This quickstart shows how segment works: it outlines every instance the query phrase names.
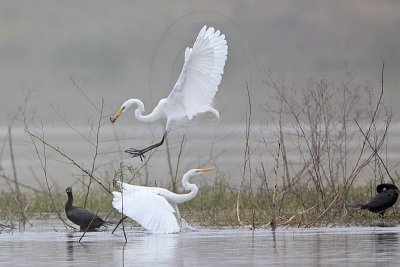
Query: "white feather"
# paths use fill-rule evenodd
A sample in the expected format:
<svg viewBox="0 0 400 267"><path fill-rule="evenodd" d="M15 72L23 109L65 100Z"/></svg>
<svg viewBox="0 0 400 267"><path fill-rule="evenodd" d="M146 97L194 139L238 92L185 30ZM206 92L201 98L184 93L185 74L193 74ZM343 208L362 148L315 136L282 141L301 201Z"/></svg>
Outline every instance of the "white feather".
<svg viewBox="0 0 400 267"><path fill-rule="evenodd" d="M114 123L122 113L131 108L136 107L134 115L137 120L144 122L152 122L161 119L166 119L166 127L163 138L160 142L141 150L133 149L126 151L135 157L140 156L140 159L148 151L163 144L164 138L173 124L185 124L191 120L198 114L208 112L214 114L219 120L219 113L212 105L224 72L224 68L227 57L228 49L227 42L224 35L210 27L204 26L199 33L194 43L192 48L186 48L185 53L185 61L179 77L175 85L167 98L161 99L158 104L151 113L144 115L144 105L142 101L138 99L130 99L124 102L111 120Z"/></svg>
<svg viewBox="0 0 400 267"><path fill-rule="evenodd" d="M113 192L114 197L113 202L113 207L136 221L146 229L153 233L175 233L180 231L180 226L178 223L175 210L165 198L150 190L136 190L134 191L124 190L123 193L119 192ZM122 194L123 196L123 204L122 201Z"/></svg>
<svg viewBox="0 0 400 267"><path fill-rule="evenodd" d="M213 99L217 91L222 78L223 71L227 57L228 49L227 43L224 35L221 35L219 31L214 31L213 27L207 28L205 25L201 30L192 48L186 48L185 55L185 61L180 75L172 91L166 100L165 106L168 110L175 109L179 106L190 121L196 114L209 111L212 106ZM176 115L180 117L182 114Z"/></svg>
<svg viewBox="0 0 400 267"><path fill-rule="evenodd" d="M164 188L139 186L123 183L117 180L117 187L119 187L122 192L113 192L114 197L112 203L114 208L128 216L140 224L146 229L153 233L175 233L181 231L181 220L177 203L182 203L192 199L198 194L198 189L196 185L189 182L190 177L199 173L212 171L214 169L206 168L201 169L192 169L184 174L182 180L182 184L185 189L190 190L190 192L185 194L176 194Z"/></svg>

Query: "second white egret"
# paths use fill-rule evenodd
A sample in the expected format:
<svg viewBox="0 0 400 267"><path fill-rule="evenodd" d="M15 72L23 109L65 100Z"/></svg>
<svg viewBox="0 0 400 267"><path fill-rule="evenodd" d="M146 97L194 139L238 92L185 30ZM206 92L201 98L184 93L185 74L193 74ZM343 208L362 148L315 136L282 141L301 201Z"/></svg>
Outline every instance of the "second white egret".
<svg viewBox="0 0 400 267"><path fill-rule="evenodd" d="M202 168L198 169L193 169L187 172L183 175L182 182L183 187L191 192L184 194L176 194L164 188L132 185L118 181L116 185L120 188L121 192L113 192L114 195L112 205L120 212L126 215L137 222L146 229L153 233L175 233L181 231L181 220L179 210L177 204L186 202L196 197L198 190L197 186L189 182L189 179L193 176L201 173L213 171L213 168Z"/></svg>

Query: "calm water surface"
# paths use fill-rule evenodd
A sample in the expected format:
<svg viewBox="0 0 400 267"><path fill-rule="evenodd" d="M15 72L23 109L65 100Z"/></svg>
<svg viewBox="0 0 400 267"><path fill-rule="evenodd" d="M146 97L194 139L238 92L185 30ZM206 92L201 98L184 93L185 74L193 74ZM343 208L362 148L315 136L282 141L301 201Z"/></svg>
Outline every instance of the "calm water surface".
<svg viewBox="0 0 400 267"><path fill-rule="evenodd" d="M269 230L257 230L253 232L249 230L227 229L201 229L196 232L186 232L178 234L164 235L155 235L146 233L137 228L130 228L126 231L128 240L125 244L122 232L112 235L109 229L103 232L87 233L79 244L80 233L63 229L58 223L40 222L35 221L34 227L23 232L14 231L8 232L3 231L0 235L0 253L1 265L10 266L173 266L296 266L398 266L400 259L400 227L386 228L325 228L303 229L279 229L274 233Z"/></svg>

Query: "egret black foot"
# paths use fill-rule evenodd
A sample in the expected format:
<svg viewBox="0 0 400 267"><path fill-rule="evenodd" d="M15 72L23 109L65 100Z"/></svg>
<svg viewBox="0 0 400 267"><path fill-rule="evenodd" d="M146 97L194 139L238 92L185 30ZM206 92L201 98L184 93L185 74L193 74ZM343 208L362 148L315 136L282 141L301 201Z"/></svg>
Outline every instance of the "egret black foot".
<svg viewBox="0 0 400 267"><path fill-rule="evenodd" d="M129 154L130 154L132 158L135 157L139 157L142 162L145 157L144 153L148 152L144 149L139 150L137 149L131 148L127 150L124 151Z"/></svg>
<svg viewBox="0 0 400 267"><path fill-rule="evenodd" d="M162 145L163 144L165 139L167 135L167 132L164 132L163 136L160 142L154 144L150 146L139 150L139 149L130 148L130 149L124 151L127 153L131 154L132 157L139 157L143 163L143 159L145 158L144 153L145 153Z"/></svg>

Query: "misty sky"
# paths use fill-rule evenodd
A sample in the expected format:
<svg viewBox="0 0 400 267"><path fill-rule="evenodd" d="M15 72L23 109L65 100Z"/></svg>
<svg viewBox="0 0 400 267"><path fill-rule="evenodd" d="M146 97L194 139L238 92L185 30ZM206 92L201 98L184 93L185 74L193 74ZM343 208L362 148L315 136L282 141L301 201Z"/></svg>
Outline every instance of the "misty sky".
<svg viewBox="0 0 400 267"><path fill-rule="evenodd" d="M375 86L378 81L378 66L383 58L386 62L386 99L391 99L396 121L400 110L393 99L400 99L400 1L347 1L165 1L154 1L0 1L0 103L2 111L0 122L5 127L9 122L9 114L14 112L26 94L31 93L29 110L46 122L58 124L60 119L53 114L52 106L68 117L71 121L84 124L89 116L95 112L71 82L69 76L73 73L91 99L97 103L104 97L106 113L112 113L125 99L133 97L143 99L148 111L162 98L168 95L179 74L183 60L185 47L191 45L201 27L205 24L214 26L227 35L229 54L224 76L216 100L216 106L223 114L221 121L233 122L243 115L245 99L244 83L248 80L257 106L267 102L267 87L263 82L262 68L267 67L277 74L283 74L289 80L301 85L306 83L308 78L326 73L332 79L336 78L347 68L355 73L357 81Z"/></svg>
<svg viewBox="0 0 400 267"><path fill-rule="evenodd" d="M276 77L285 76L286 81L304 87L310 77L320 78L325 74L332 83L339 83L345 71L351 71L355 75L354 83L379 88L378 69L382 59L386 61L385 82L385 98L394 110L394 120L399 121L400 109L396 102L400 97L400 1L345 0L341 1L231 1L164 1L0 1L0 138L4 144L11 118L29 93L27 111L30 127L39 126L42 122L47 141L60 148L77 161L90 168L94 150L85 137L75 131L77 129L87 135L93 134L89 126L98 120L98 113L73 84L70 79L71 74L93 103L99 106L103 98L105 115L112 115L127 98L138 98L144 100L146 112L150 112L159 99L167 97L181 70L185 47L191 46L203 24L214 26L226 35L229 48L225 72L215 100L215 106L220 112L219 124L191 127L192 132L177 131L168 136L172 161L177 160L182 134L186 134L187 140L180 171L210 163L209 159L213 154L213 166L217 166L233 182L239 180L243 161L245 115L248 107L245 83L248 82L253 104L253 122L260 124L270 119L264 109L266 103L270 103L273 90L264 83L263 68L270 69ZM107 119L103 120L100 151L96 164L101 167L97 171L109 181L121 162L137 166L141 162L122 152L133 145L138 148L155 141L161 136L162 128L159 122L148 125L133 120L133 114L123 116L114 127ZM20 121L16 121L12 132L18 175L24 183L36 186L44 179L35 151ZM49 148L46 155L49 159L48 175L62 186L74 186L82 174ZM167 171L166 149L163 145L147 165L151 179L164 178ZM7 147L3 146L0 156L1 167L10 175L12 168ZM264 148L254 152L254 167L260 161L266 163L273 159ZM398 145L392 141L389 158L398 160ZM260 129L255 127L254 134L260 134ZM273 144L277 138L269 136ZM64 118L73 128L65 124Z"/></svg>

